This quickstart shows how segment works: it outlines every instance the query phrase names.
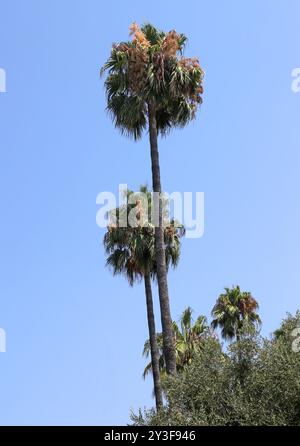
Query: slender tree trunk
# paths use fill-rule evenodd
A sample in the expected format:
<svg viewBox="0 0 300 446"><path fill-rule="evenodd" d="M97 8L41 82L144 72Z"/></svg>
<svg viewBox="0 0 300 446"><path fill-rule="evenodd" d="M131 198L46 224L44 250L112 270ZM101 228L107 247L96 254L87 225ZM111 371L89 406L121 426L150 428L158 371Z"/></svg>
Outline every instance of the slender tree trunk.
<svg viewBox="0 0 300 446"><path fill-rule="evenodd" d="M175 375L176 373L176 357L174 341L172 321L170 309L168 289L166 261L165 255L164 234L162 211L162 205L161 200L154 200L155 211L155 215L158 216L158 226L156 223L155 232L155 245L157 269L157 275L162 325L163 337L163 344L167 373ZM156 111L154 103L149 103L148 107L149 121L149 127L151 154L152 173L153 187L153 191L160 194L162 191L161 186L157 132Z"/></svg>
<svg viewBox="0 0 300 446"><path fill-rule="evenodd" d="M161 380L160 376L159 363L159 349L158 349L156 332L153 305L152 292L151 283L151 279L149 274L144 276L144 278L146 299L148 323L151 355L152 370L154 385L154 389L157 411L163 407L163 401Z"/></svg>
<svg viewBox="0 0 300 446"><path fill-rule="evenodd" d="M241 338L239 330L236 335L237 346L238 350L237 354L238 356L239 378L239 379L242 389L245 385L245 380L247 371L245 368L246 365L245 364L243 361L243 355L241 349Z"/></svg>
<svg viewBox="0 0 300 446"><path fill-rule="evenodd" d="M239 366L241 366L242 358L242 356L240 348L241 347L240 344L240 330L237 330L236 336L237 348L238 349L237 353Z"/></svg>

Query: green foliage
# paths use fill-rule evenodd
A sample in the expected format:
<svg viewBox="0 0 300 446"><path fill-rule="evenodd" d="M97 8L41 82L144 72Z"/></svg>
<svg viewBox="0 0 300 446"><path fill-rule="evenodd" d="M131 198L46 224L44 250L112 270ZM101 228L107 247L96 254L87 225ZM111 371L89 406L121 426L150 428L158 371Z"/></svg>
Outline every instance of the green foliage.
<svg viewBox="0 0 300 446"><path fill-rule="evenodd" d="M131 204L127 204L112 211L111 223L108 228L103 241L107 258L106 262L107 266L111 268L114 275L125 275L128 281L131 286L142 279L145 274L150 274L152 278L156 278L157 272L155 253L155 227L146 220L144 213L151 212L151 195L146 186L141 186L140 190L140 194L128 190L128 200L131 196ZM165 220L164 236L165 246L165 252L167 269L171 266L175 268L179 262L180 254L181 239L184 235L185 231L184 227L180 223L173 220ZM136 227L131 226L129 220L131 211L134 213L137 223ZM120 222L125 220L129 226L125 227L120 227ZM142 196L146 197L147 203L142 204L140 198Z"/></svg>
<svg viewBox="0 0 300 446"><path fill-rule="evenodd" d="M260 325L261 322L257 311L259 307L257 301L252 296L250 292L242 292L239 286L231 288L225 288L225 293L221 294L218 299L217 302L212 311L212 315L214 318L212 322L212 326L214 329L220 326L223 339L231 340L236 337L239 337L239 333L245 324L251 325L254 327Z"/></svg>
<svg viewBox="0 0 300 446"><path fill-rule="evenodd" d="M200 349L208 337L212 335L205 316L200 315L194 323L193 321L192 314L192 310L189 306L182 314L179 325L174 321L173 324L173 329L175 341L176 358L177 372L181 372L185 367L191 363L198 349ZM162 333L157 333L157 340L160 356L159 363L161 375L164 379L167 375L165 361L163 351L163 338ZM150 352L150 344L148 339L144 346L143 355L148 359ZM144 379L151 371L152 367L150 362L146 367L143 374Z"/></svg>
<svg viewBox="0 0 300 446"><path fill-rule="evenodd" d="M194 118L198 106L202 101L203 86L202 86L204 74L196 58L183 58L183 53L187 38L182 34L172 31L165 33L157 29L152 24L146 24L141 28L134 23L131 27L132 40L113 45L110 56L101 71L102 74L107 73L105 84L107 99L107 108L116 126L123 133L136 139L140 139L147 125L148 109L151 103L156 111L157 130L164 135L172 126L183 127Z"/></svg>
<svg viewBox="0 0 300 446"><path fill-rule="evenodd" d="M207 339L202 349L198 350L193 361L183 372L174 378L168 377L165 384L168 403L164 409L158 413L151 410L136 415L132 414L132 420L135 425L187 425L191 426L200 425L254 425L300 425L300 352L295 352L292 347L293 337L292 333L295 327L300 327L300 312L293 317L290 315L284 320L280 328L281 334L270 339L262 339L252 326L244 326L239 340L234 342L229 346L228 351L224 353L219 342L212 338Z"/></svg>
<svg viewBox="0 0 300 446"><path fill-rule="evenodd" d="M294 337L293 332L295 329L300 328L300 312L298 309L295 316L292 316L289 312L286 317L283 321L280 328L277 330L275 330L274 335L275 339L278 339L283 338L288 342Z"/></svg>

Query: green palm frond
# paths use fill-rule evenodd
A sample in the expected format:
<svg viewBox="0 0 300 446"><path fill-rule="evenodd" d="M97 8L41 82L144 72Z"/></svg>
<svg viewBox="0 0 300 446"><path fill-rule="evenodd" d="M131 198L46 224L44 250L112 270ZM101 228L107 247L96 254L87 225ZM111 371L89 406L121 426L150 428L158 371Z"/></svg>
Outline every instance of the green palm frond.
<svg viewBox="0 0 300 446"><path fill-rule="evenodd" d="M144 345L143 351L142 355L146 358L148 358L150 354L151 348L150 344L150 340L147 340Z"/></svg>
<svg viewBox="0 0 300 446"><path fill-rule="evenodd" d="M182 333L186 332L187 331L191 328L192 320L192 309L189 307L184 310L184 311L181 318L181 325Z"/></svg>
<svg viewBox="0 0 300 446"><path fill-rule="evenodd" d="M151 46L156 46L154 45L160 46L165 36L165 33L159 30L149 23L145 23L141 28L141 29L145 36L148 41L150 42Z"/></svg>
<svg viewBox="0 0 300 446"><path fill-rule="evenodd" d="M107 109L111 116L116 127L124 134L137 140L141 138L147 123L145 105L138 96L129 96L124 93L120 93L109 97L107 105Z"/></svg>
<svg viewBox="0 0 300 446"><path fill-rule="evenodd" d="M152 371L152 363L150 363L152 362L148 363L144 370L143 375L143 379L147 379L146 378Z"/></svg>
<svg viewBox="0 0 300 446"><path fill-rule="evenodd" d="M193 332L198 336L208 333L209 329L207 319L205 316L201 315L202 316L199 316L195 323L193 327Z"/></svg>

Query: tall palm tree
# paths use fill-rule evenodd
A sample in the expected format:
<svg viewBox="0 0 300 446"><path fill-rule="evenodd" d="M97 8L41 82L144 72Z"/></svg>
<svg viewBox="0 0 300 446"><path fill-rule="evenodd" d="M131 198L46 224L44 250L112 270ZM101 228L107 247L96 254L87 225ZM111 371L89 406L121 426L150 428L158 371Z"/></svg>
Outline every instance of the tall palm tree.
<svg viewBox="0 0 300 446"><path fill-rule="evenodd" d="M159 367L159 351L157 342L153 304L152 293L151 279L156 277L157 271L154 246L155 242L154 235L154 227L150 224L143 221L143 210L138 199L134 205L126 205L113 211L114 216L113 223L109 226L104 238L104 244L107 255L107 265L112 267L114 274L122 274L126 276L131 286L137 281L144 280L149 334L149 347L151 354L151 360L154 385L154 391L156 402L156 406L158 410L163 406L162 390ZM166 265L175 267L178 262L180 254L180 238L184 233L184 228L173 220L166 226L164 235L166 247ZM136 204L136 214L139 224L135 227L119 227L120 218L124 219L124 212L127 219L131 210ZM150 207L150 199L151 195L145 187L141 187L141 192L148 197L148 206ZM132 194L129 190L128 195Z"/></svg>
<svg viewBox="0 0 300 446"><path fill-rule="evenodd" d="M149 129L153 191L160 195L162 191L158 147L158 134L164 135L173 127L183 127L194 118L198 106L202 101L201 96L203 92L202 82L204 74L196 58L184 58L182 54L187 40L186 36L175 31L165 32L160 31L150 24L146 24L141 29L135 22L131 27L132 40L113 45L110 56L100 73L108 72L105 84L107 96L107 108L111 115L117 128L136 140L141 138L144 130ZM176 359L167 280L167 267L166 263L161 199L157 199L155 206L156 223L155 228L155 251L163 336L164 352L168 373L176 374Z"/></svg>
<svg viewBox="0 0 300 446"><path fill-rule="evenodd" d="M199 348L202 346L204 341L210 333L210 329L208 325L206 317L202 315L198 317L194 324L193 321L192 314L193 312L189 306L182 314L179 326L174 320L173 327L175 338L175 340L177 371L181 372L185 366L190 364ZM159 349L159 367L162 378L166 375L166 365L163 353L163 343L162 332L157 335L157 341ZM144 344L143 356L148 358L151 351L150 346L150 341L148 340ZM143 372L144 379L152 369L152 363L150 361Z"/></svg>
<svg viewBox="0 0 300 446"><path fill-rule="evenodd" d="M239 286L231 288L225 288L225 293L220 295L212 311L213 320L212 322L212 326L215 330L217 327L221 328L222 337L227 340L231 340L235 338L239 342L241 330L246 322L251 326L255 326L261 324L261 320L257 312L259 308L258 302L253 297L250 292L242 292Z"/></svg>

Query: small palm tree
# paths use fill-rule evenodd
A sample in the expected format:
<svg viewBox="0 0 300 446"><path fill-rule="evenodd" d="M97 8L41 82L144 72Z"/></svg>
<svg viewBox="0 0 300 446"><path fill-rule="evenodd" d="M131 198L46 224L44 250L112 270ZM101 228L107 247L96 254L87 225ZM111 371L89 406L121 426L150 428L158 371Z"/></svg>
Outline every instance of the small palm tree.
<svg viewBox="0 0 300 446"><path fill-rule="evenodd" d="M132 40L113 45L110 56L100 72L108 72L105 84L107 99L107 108L111 115L117 128L127 135L132 137L136 140L140 138L145 130L149 129L151 156L153 191L161 195L162 190L158 146L158 134L165 135L173 127L182 127L195 117L197 107L202 101L203 88L202 83L204 74L196 58L184 58L182 54L187 40L186 36L173 31L166 33L159 30L150 24L146 24L141 29L135 22L131 27ZM162 211L162 200L156 200L155 213L158 224L155 228L155 251L163 336L164 352L168 373L176 374L176 358L173 340L173 333L168 290Z"/></svg>
<svg viewBox="0 0 300 446"><path fill-rule="evenodd" d="M208 325L206 317L202 315L198 317L195 323L193 323L192 315L193 311L189 306L183 313L180 319L180 325L173 321L173 327L175 340L177 371L179 372L183 370L185 366L190 365L195 355L195 354L202 345L204 341L210 333L210 329ZM163 343L162 332L157 335L157 340L160 356L159 361L159 365L161 376L165 377L167 373L166 370L166 365L163 353ZM148 340L144 344L143 356L148 358L150 353L150 341ZM152 363L150 362L146 367L143 374L144 378L152 371Z"/></svg>
<svg viewBox="0 0 300 446"><path fill-rule="evenodd" d="M235 338L239 341L242 328L246 323L250 326L254 327L261 324L261 320L257 312L259 308L258 302L253 297L250 292L242 292L239 286L231 288L225 288L225 293L220 295L212 311L213 320L211 326L215 329L219 327L221 330L222 337L227 340L231 340Z"/></svg>
<svg viewBox="0 0 300 446"><path fill-rule="evenodd" d="M112 267L114 275L121 274L126 276L131 286L136 282L144 280L146 300L148 325L149 331L149 349L151 356L152 371L154 383L154 391L157 410L163 406L162 390L159 367L159 349L157 344L152 292L151 279L155 278L157 274L157 268L154 250L154 227L150 224L143 222L143 210L138 199L134 205L126 205L113 211L113 223L109 226L104 238L104 244L107 255L107 265ZM184 234L184 228L179 224L172 220L165 226L166 262L168 268L171 264L174 268L178 262L180 254L180 239ZM124 219L124 212L126 220L135 206L136 210L136 216L139 223L136 227L120 227L119 223L121 218ZM151 207L151 195L146 187L142 187L140 191L148 198L148 206ZM128 196L132 195L132 191L128 191Z"/></svg>

